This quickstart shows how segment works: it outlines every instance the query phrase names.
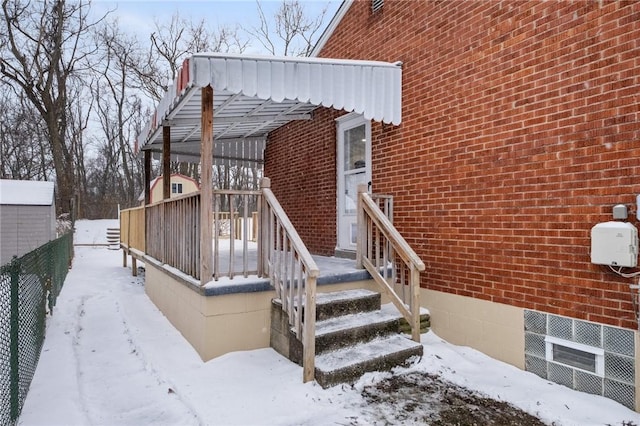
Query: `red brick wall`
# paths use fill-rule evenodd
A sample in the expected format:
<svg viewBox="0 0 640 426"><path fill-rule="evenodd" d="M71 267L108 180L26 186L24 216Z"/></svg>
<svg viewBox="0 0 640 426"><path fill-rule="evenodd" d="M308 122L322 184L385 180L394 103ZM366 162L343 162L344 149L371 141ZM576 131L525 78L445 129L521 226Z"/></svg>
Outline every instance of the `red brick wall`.
<svg viewBox="0 0 640 426"><path fill-rule="evenodd" d="M628 285L632 282L590 263L590 229L595 223L611 220L611 206L621 203L628 205L635 225L635 195L640 192L640 2L563 1L386 1L381 12L372 15L369 1L355 2L323 49L321 56L403 62L403 122L401 126L373 125L373 190L394 195L395 223L428 266L421 283L427 288L635 329L636 325ZM332 114L322 111L313 123L292 126L297 138L295 148L286 145L287 130L281 129L268 149L267 170L297 223L312 215L309 204L295 207L297 194L323 188L321 208L332 210L318 225L318 233L332 233L326 240L310 227L302 237L318 252L330 252L335 244L335 130ZM323 166L294 172L295 161L287 171L273 158L284 152L295 158L320 156Z"/></svg>
<svg viewBox="0 0 640 426"><path fill-rule="evenodd" d="M293 122L271 133L267 144L265 174L272 182L272 189L303 240L313 254L333 255L336 245L336 131L335 120L342 112L324 109L319 109L314 112L312 121L301 121Z"/></svg>

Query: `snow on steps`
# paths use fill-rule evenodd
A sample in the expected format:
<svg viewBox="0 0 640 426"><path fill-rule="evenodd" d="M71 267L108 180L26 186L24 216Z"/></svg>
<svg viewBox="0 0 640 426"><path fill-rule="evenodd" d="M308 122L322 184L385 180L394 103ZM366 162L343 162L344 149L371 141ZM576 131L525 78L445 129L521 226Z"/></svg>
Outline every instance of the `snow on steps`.
<svg viewBox="0 0 640 426"><path fill-rule="evenodd" d="M374 311L380 308L381 298L380 293L375 292L364 289L353 289L338 292L322 293L318 293L316 297L316 320L319 321L338 316L353 314L366 311Z"/></svg>
<svg viewBox="0 0 640 426"><path fill-rule="evenodd" d="M413 341L401 334L388 334L366 342L332 351L316 356L315 379L324 388L343 383L352 383L367 372L385 370L401 365L411 364L413 357L421 357L423 353L423 345Z"/></svg>
<svg viewBox="0 0 640 426"><path fill-rule="evenodd" d="M365 342L373 337L390 333L398 332L398 325L402 315L395 309L385 309L383 310L379 307L377 311L364 312L355 314L344 315L316 322L316 354L322 353L328 350L341 348L347 345L359 342ZM387 306L393 308L392 304Z"/></svg>
<svg viewBox="0 0 640 426"><path fill-rule="evenodd" d="M406 335L400 334L400 324L402 316L392 304L380 305L380 294L366 290L329 293L321 298L340 304L348 300L353 305L362 307L360 312L341 315L345 311L339 308L334 311L335 316L316 322L316 360L315 379L324 388L341 383L352 383L365 373L371 371L388 370L396 366L408 364L410 358L422 356L424 346L409 339ZM374 311L369 301L363 299L375 297L376 305ZM355 299L348 299L351 294ZM348 312L353 312L353 307Z"/></svg>
<svg viewBox="0 0 640 426"><path fill-rule="evenodd" d="M381 306L381 298L379 293L362 289L328 293L318 293L316 303L316 362L315 379L324 388L341 383L353 383L363 374L370 371L385 370L408 363L411 358L422 356L423 346L409 339L407 335L400 333L405 322L402 316L392 304ZM272 308L271 346L282 355L299 364L302 360L302 345L291 330L279 300L273 300ZM423 312L422 316L425 323L428 323L428 312Z"/></svg>
<svg viewBox="0 0 640 426"><path fill-rule="evenodd" d="M403 327L408 325L393 304L381 305L380 293L363 289L326 293L318 293L316 297L316 360L315 379L324 388L342 383L353 383L365 373L371 371L388 370L399 365L405 365L415 358L422 356L423 347L401 332ZM289 324L288 317L282 309L282 302L278 299L273 299L271 306L271 347L281 354L297 364L302 365L302 343L296 337ZM428 312L424 311L421 316L428 324Z"/></svg>

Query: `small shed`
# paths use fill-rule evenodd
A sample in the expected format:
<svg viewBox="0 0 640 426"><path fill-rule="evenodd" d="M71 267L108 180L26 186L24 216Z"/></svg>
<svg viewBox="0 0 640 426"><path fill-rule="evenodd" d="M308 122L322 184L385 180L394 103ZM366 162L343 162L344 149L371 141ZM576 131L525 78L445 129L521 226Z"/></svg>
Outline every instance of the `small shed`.
<svg viewBox="0 0 640 426"><path fill-rule="evenodd" d="M14 255L19 257L56 238L56 223L54 193L54 182L38 181L4 180L0 179L0 266L9 263Z"/></svg>

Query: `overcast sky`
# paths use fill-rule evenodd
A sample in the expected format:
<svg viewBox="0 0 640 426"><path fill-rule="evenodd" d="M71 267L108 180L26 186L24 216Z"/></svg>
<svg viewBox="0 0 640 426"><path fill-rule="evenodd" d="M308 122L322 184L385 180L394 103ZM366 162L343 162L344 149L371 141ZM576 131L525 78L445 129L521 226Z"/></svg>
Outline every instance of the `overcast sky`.
<svg viewBox="0 0 640 426"><path fill-rule="evenodd" d="M165 0L93 0L91 11L97 16L101 16L109 10L113 10L112 14L118 18L123 29L136 33L140 38L146 38L153 29L154 19L167 23L177 10L183 18L191 18L195 21L204 18L210 27L239 24L246 29L259 24L256 0L197 0L187 1ZM300 0L304 5L306 11L309 16L317 16L324 7L328 8L325 20L325 26L329 22L342 2L342 0ZM262 7L267 17L273 16L281 2L280 0L261 0Z"/></svg>

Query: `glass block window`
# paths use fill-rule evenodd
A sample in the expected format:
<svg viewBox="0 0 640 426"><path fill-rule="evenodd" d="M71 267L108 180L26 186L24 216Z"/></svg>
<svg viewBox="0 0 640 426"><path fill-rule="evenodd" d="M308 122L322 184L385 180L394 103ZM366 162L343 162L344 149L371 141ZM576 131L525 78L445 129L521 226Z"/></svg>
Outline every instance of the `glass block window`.
<svg viewBox="0 0 640 426"><path fill-rule="evenodd" d="M552 381L569 387L576 390L607 397L620 403L631 409L635 409L636 392L635 383L635 335L634 331L531 310L524 310L525 352L525 370Z"/></svg>

